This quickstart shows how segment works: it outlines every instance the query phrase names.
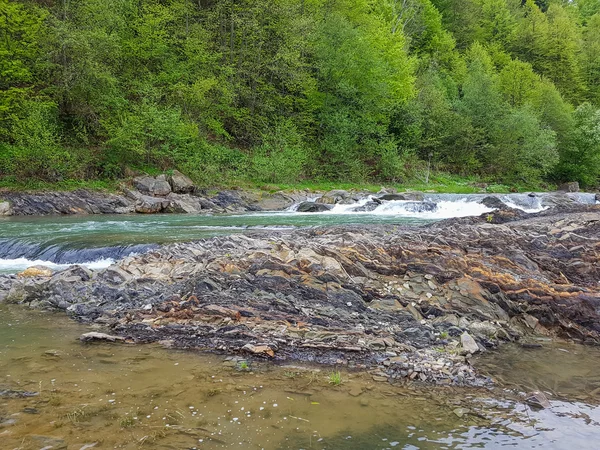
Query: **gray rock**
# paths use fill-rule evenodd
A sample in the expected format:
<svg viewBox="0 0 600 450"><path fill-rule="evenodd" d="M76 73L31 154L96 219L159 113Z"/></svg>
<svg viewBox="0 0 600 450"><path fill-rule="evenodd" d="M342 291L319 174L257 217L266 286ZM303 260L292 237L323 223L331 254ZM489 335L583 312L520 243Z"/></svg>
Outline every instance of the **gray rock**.
<svg viewBox="0 0 600 450"><path fill-rule="evenodd" d="M354 208L353 211L358 212L370 212L374 210L381 204L373 201L370 201L361 206Z"/></svg>
<svg viewBox="0 0 600 450"><path fill-rule="evenodd" d="M11 205L9 202L5 201L1 202L0 203L0 216L5 216L12 215L12 210Z"/></svg>
<svg viewBox="0 0 600 450"><path fill-rule="evenodd" d="M486 196L480 203L489 208L498 209L502 209L507 207L507 205L498 198L496 197L490 196Z"/></svg>
<svg viewBox="0 0 600 450"><path fill-rule="evenodd" d="M579 192L579 183L576 181L572 182L567 182L560 185L557 190L559 191L566 192Z"/></svg>
<svg viewBox="0 0 600 450"><path fill-rule="evenodd" d="M473 354L479 352L479 347L474 339L466 332L464 332L461 336L461 344L463 349L466 353L470 353Z"/></svg>
<svg viewBox="0 0 600 450"><path fill-rule="evenodd" d="M322 204L327 204L331 205L342 202L344 200L350 199L351 195L347 191L343 190L333 190L326 193L321 197L316 200L317 203Z"/></svg>
<svg viewBox="0 0 600 450"><path fill-rule="evenodd" d="M80 340L84 342L97 341L110 341L108 342L124 341L124 337L115 336L97 332L88 332L90 333L85 333L80 336Z"/></svg>
<svg viewBox="0 0 600 450"><path fill-rule="evenodd" d="M389 201L424 201L424 194L420 192L405 192L403 193L393 193L385 194L379 197L380 200Z"/></svg>
<svg viewBox="0 0 600 450"><path fill-rule="evenodd" d="M178 193L184 194L193 192L195 188L193 181L188 177L182 173L177 170L173 170L172 174L168 177L168 181L171 187L173 192Z"/></svg>
<svg viewBox="0 0 600 450"><path fill-rule="evenodd" d="M156 180L152 188L152 195L160 197L164 197L171 193L171 185L165 180Z"/></svg>
<svg viewBox="0 0 600 450"><path fill-rule="evenodd" d="M136 177L133 181L135 188L139 191L145 194L152 194L153 188L156 181L153 177L147 176L143 176L141 177Z"/></svg>
<svg viewBox="0 0 600 450"><path fill-rule="evenodd" d="M169 200L147 196L144 196L138 200L135 205L135 210L137 213L148 214L160 213L170 204Z"/></svg>
<svg viewBox="0 0 600 450"><path fill-rule="evenodd" d="M297 212L322 212L331 210L333 206L328 204L312 202L302 202L298 207Z"/></svg>

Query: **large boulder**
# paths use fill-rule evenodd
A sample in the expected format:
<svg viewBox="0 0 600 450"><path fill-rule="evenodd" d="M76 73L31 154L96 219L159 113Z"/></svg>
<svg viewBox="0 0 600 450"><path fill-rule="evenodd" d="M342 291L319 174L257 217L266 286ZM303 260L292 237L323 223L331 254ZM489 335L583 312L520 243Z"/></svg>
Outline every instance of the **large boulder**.
<svg viewBox="0 0 600 450"><path fill-rule="evenodd" d="M173 170L172 174L168 176L168 181L171 187L173 192L183 194L188 193L192 193L195 188L193 181L188 177L182 173L177 170Z"/></svg>
<svg viewBox="0 0 600 450"><path fill-rule="evenodd" d="M486 196L480 203L489 208L498 209L502 209L507 207L508 206L497 197L491 196Z"/></svg>
<svg viewBox="0 0 600 450"><path fill-rule="evenodd" d="M0 216L7 216L12 214L12 209L10 203L5 201L1 201L3 202L0 202Z"/></svg>
<svg viewBox="0 0 600 450"><path fill-rule="evenodd" d="M158 198L147 196L143 196L135 203L135 210L137 213L148 214L160 213L164 210L170 205L170 201L166 199Z"/></svg>
<svg viewBox="0 0 600 450"><path fill-rule="evenodd" d="M576 181L572 182L567 182L560 185L557 190L559 191L566 192L578 192L579 190L579 183Z"/></svg>
<svg viewBox="0 0 600 450"><path fill-rule="evenodd" d="M316 200L316 203L332 205L337 203L341 203L348 200L353 199L350 193L344 190L331 190Z"/></svg>
<svg viewBox="0 0 600 450"><path fill-rule="evenodd" d="M313 202L301 202L297 209L297 212L323 212L331 210L333 206L328 204L319 203Z"/></svg>
<svg viewBox="0 0 600 450"><path fill-rule="evenodd" d="M424 201L424 194L421 192L405 192L403 193L389 193L382 195L378 198L379 200L390 201Z"/></svg>
<svg viewBox="0 0 600 450"><path fill-rule="evenodd" d="M171 185L167 181L165 175L160 175L159 177L155 178L148 176L137 177L133 181L134 185L138 191L142 192L143 194L161 197L164 197L171 193Z"/></svg>

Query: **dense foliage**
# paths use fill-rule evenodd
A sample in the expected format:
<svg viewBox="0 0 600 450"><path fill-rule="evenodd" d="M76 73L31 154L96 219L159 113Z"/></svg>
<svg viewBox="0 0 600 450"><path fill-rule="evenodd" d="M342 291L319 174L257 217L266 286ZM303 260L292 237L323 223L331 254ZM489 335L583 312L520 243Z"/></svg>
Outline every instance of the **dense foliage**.
<svg viewBox="0 0 600 450"><path fill-rule="evenodd" d="M176 167L203 183L216 184L241 178L267 183L290 183L304 179L399 181L425 175L426 167L508 183L530 184L576 180L588 187L598 186L600 175L600 0L20 0L0 0L0 178L17 181L29 178L44 180L120 178L131 168L163 170Z"/></svg>

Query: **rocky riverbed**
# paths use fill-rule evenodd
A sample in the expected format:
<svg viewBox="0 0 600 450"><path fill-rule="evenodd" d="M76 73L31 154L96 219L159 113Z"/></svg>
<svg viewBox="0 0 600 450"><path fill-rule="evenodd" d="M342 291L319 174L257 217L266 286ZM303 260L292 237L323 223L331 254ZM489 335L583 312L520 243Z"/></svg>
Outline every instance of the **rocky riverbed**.
<svg viewBox="0 0 600 450"><path fill-rule="evenodd" d="M106 269L95 272L78 266L56 273L38 267L17 275L0 277L0 301L63 310L78 320L96 324L102 331L136 343L159 342L168 347L221 352L279 361L307 361L369 370L376 381L412 380L440 384L486 385L490 381L476 373L469 363L470 356L510 341L536 347L538 336L554 337L595 345L600 344L600 267L597 260L600 247L600 205L570 205L531 215L505 207L481 216L442 221L421 228L386 225L320 227L263 234L237 235L164 246L140 255L127 257Z"/></svg>

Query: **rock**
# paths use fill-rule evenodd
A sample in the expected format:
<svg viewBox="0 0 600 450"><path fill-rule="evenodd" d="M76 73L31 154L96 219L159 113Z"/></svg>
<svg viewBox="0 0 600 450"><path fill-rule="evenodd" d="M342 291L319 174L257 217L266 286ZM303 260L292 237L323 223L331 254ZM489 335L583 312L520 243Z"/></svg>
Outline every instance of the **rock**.
<svg viewBox="0 0 600 450"><path fill-rule="evenodd" d="M579 183L576 181L572 182L567 182L560 185L557 190L560 191L565 192L569 192L573 193L575 192L579 192Z"/></svg>
<svg viewBox="0 0 600 450"><path fill-rule="evenodd" d="M460 336L461 340L461 345L465 353L468 353L473 354L479 352L479 347L474 339L466 332L465 332Z"/></svg>
<svg viewBox="0 0 600 450"><path fill-rule="evenodd" d="M157 180L154 184L152 189L152 193L154 196L161 197L165 197L169 194L171 193L171 187L169 183L165 180Z"/></svg>
<svg viewBox="0 0 600 450"><path fill-rule="evenodd" d="M388 377L385 376L373 375L372 378L374 381L381 382L386 382L388 381Z"/></svg>
<svg viewBox="0 0 600 450"><path fill-rule="evenodd" d="M469 413L470 412L469 409L460 407L455 409L454 408L453 412L457 417L462 418L464 415Z"/></svg>
<svg viewBox="0 0 600 450"><path fill-rule="evenodd" d="M133 184L137 190L145 194L152 195L154 185L156 181L153 177L147 176L143 176L141 177L137 177L133 179Z"/></svg>
<svg viewBox="0 0 600 450"><path fill-rule="evenodd" d="M437 204L433 202L429 201L407 201L402 205L405 210L411 212L421 213L426 212L435 212L437 209Z"/></svg>
<svg viewBox="0 0 600 450"><path fill-rule="evenodd" d="M126 340L122 337L110 335L104 333L96 332L89 332L81 335L80 340L84 342L99 341L106 341L111 342L122 341Z"/></svg>
<svg viewBox="0 0 600 450"><path fill-rule="evenodd" d="M353 211L358 212L369 212L373 211L382 204L374 201L370 201L361 206L354 208Z"/></svg>
<svg viewBox="0 0 600 450"><path fill-rule="evenodd" d="M6 201L0 201L0 216L7 216L12 215L12 210L10 202Z"/></svg>
<svg viewBox="0 0 600 450"><path fill-rule="evenodd" d="M526 394L525 402L529 405L535 408L541 409L545 409L550 407L551 405L544 393L538 391L534 391Z"/></svg>
<svg viewBox="0 0 600 450"><path fill-rule="evenodd" d="M171 193L171 186L167 181L165 175L160 175L156 178L151 177L149 176L145 176L134 178L133 183L137 190L138 190L144 194L154 196L164 197Z"/></svg>
<svg viewBox="0 0 600 450"><path fill-rule="evenodd" d="M395 193L385 194L379 197L378 196L379 200L390 201L419 201L419 202L424 200L424 194L421 192L405 192L403 193Z"/></svg>
<svg viewBox="0 0 600 450"><path fill-rule="evenodd" d="M0 385L0 398L28 398L38 396L40 392L27 391L8 389L2 388Z"/></svg>
<svg viewBox="0 0 600 450"><path fill-rule="evenodd" d="M498 209L508 208L506 207L508 206L497 197L491 196L486 196L480 203L489 208Z"/></svg>
<svg viewBox="0 0 600 450"><path fill-rule="evenodd" d="M311 202L301 202L297 209L297 212L323 212L331 210L333 206L331 205L321 203Z"/></svg>
<svg viewBox="0 0 600 450"><path fill-rule="evenodd" d="M137 213L148 214L153 214L162 212L166 208L170 205L169 201L165 199L156 198L148 196L144 196L136 202L135 206L135 210Z"/></svg>
<svg viewBox="0 0 600 450"><path fill-rule="evenodd" d="M31 435L30 439L36 442L36 449L39 445L40 450L67 450L67 443L62 439L53 437L37 435Z"/></svg>
<svg viewBox="0 0 600 450"><path fill-rule="evenodd" d="M42 277L52 277L53 272L50 268L43 266L32 266L21 272L16 275L21 278Z"/></svg>
<svg viewBox="0 0 600 450"><path fill-rule="evenodd" d="M169 175L168 180L169 183L173 192L182 194L191 193L195 190L195 186L192 180L188 177L177 170L173 170L171 174Z"/></svg>
<svg viewBox="0 0 600 450"><path fill-rule="evenodd" d="M356 397L360 396L363 392L362 388L359 386L354 386L350 389L349 394L350 396Z"/></svg>
<svg viewBox="0 0 600 450"><path fill-rule="evenodd" d="M274 357L274 353L273 349L269 346L265 345L257 345L247 344L242 347L242 349L254 354L259 354L266 355L270 357Z"/></svg>
<svg viewBox="0 0 600 450"><path fill-rule="evenodd" d="M351 200L351 195L347 191L343 190L333 190L326 193L315 201L319 204L324 204L333 205L339 203L345 200Z"/></svg>

